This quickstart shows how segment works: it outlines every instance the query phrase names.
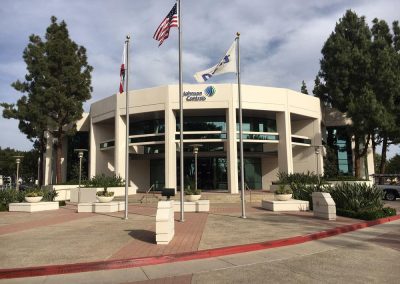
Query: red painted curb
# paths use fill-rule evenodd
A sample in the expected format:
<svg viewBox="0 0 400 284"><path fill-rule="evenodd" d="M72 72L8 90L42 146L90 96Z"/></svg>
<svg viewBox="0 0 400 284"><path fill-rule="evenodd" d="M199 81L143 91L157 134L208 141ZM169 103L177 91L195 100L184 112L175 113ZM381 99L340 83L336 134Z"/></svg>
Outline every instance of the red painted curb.
<svg viewBox="0 0 400 284"><path fill-rule="evenodd" d="M0 279L20 278L61 274L74 273L103 270L130 268L160 264L216 257L265 249L275 248L285 246L293 245L337 235L376 225L382 224L400 219L400 215L378 219L373 221L369 221L338 227L331 229L301 236L250 244L239 245L220 248L168 255L160 256L114 260L70 264L20 268L4 269L0 269Z"/></svg>

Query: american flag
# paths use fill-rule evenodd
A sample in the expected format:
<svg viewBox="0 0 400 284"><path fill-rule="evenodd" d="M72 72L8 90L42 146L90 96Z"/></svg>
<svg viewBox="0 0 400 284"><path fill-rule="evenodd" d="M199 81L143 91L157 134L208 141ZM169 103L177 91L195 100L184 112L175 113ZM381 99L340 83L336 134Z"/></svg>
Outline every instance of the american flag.
<svg viewBox="0 0 400 284"><path fill-rule="evenodd" d="M175 2L175 4L171 10L165 18L158 27L153 36L155 40L159 41L159 47L169 36L169 31L171 27L178 27L178 18L177 9L177 5Z"/></svg>

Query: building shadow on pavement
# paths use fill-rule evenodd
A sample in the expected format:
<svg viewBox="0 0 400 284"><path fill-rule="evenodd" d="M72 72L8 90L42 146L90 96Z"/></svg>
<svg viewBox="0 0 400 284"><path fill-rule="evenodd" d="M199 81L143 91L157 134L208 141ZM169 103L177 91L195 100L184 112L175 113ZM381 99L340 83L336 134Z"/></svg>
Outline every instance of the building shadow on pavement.
<svg viewBox="0 0 400 284"><path fill-rule="evenodd" d="M155 237L155 233L154 231L139 229L137 230L126 230L131 237L137 240L148 243L153 244L157 243L156 242Z"/></svg>

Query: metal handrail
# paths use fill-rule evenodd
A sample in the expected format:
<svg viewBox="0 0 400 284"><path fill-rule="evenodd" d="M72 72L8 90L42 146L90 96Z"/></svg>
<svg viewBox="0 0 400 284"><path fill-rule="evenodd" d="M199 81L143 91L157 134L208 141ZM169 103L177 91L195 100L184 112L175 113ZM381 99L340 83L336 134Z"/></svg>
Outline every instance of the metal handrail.
<svg viewBox="0 0 400 284"><path fill-rule="evenodd" d="M250 193L250 203L252 203L252 192L247 183L245 183L244 186L245 186L245 190L248 190Z"/></svg>
<svg viewBox="0 0 400 284"><path fill-rule="evenodd" d="M155 187L155 184L152 184L150 187L145 193L139 201L141 202L139 203L143 203L143 200L146 199L146 204L147 202L148 195L152 189L156 188ZM153 191L153 195L155 194L154 191L154 189Z"/></svg>

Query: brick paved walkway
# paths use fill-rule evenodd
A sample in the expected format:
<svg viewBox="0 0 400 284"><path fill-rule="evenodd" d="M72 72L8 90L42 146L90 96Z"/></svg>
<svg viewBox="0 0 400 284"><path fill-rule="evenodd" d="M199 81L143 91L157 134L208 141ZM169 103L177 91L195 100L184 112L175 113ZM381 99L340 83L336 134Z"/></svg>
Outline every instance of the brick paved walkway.
<svg viewBox="0 0 400 284"><path fill-rule="evenodd" d="M185 213L185 222L175 222L175 236L171 242L167 245L157 245L155 242L155 223L150 224L145 230L133 230L129 233L134 239L127 245L123 247L108 259L120 259L141 257L165 255L170 254L186 252L197 251L199 246L200 240L206 224L208 214L204 213ZM178 221L180 216L179 213L175 213L175 220Z"/></svg>
<svg viewBox="0 0 400 284"><path fill-rule="evenodd" d="M9 224L7 224L0 226L0 235L14 233L31 229L41 227L49 226L72 221L76 220L96 216L92 213L76 213L76 206L68 206L57 210L37 212L33 214L25 212L1 212L3 218L7 217L14 220L13 222L9 221Z"/></svg>

